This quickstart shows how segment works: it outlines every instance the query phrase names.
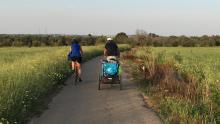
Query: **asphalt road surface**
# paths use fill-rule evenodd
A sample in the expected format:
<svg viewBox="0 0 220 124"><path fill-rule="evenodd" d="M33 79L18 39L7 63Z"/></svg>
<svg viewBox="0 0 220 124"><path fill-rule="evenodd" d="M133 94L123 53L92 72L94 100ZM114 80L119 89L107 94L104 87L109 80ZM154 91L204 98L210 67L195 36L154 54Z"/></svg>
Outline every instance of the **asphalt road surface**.
<svg viewBox="0 0 220 124"><path fill-rule="evenodd" d="M151 110L145 107L143 100L140 95L135 84L131 81L126 78L127 73L123 73L123 77L122 82L123 86L123 90L120 91L119 85L103 85L101 91L98 90L98 76L100 72L101 67L100 56L89 61L84 63L82 67L82 77L83 81L77 86L73 86L73 79L69 78L66 83L67 84L60 93L55 96L49 105L49 109L44 112L40 117L36 117L31 120L28 124L162 124L162 123L155 113Z"/></svg>

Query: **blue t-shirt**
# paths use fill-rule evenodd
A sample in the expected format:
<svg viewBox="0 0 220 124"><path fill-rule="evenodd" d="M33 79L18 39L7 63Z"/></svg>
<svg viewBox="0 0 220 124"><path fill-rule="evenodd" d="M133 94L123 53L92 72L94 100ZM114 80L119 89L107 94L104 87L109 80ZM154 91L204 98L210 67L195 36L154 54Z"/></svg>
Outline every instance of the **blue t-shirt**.
<svg viewBox="0 0 220 124"><path fill-rule="evenodd" d="M71 56L74 57L81 57L81 53L80 52L81 46L79 44L73 43L71 46Z"/></svg>

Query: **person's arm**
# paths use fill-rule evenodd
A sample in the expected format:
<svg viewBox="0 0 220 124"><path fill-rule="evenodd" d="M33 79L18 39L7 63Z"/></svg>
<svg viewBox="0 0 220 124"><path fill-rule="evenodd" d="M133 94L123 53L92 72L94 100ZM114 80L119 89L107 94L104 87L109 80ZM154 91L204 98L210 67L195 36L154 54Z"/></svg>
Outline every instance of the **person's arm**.
<svg viewBox="0 0 220 124"><path fill-rule="evenodd" d="M69 57L67 57L69 62L71 59L71 54L72 50L70 46L70 50L67 56Z"/></svg>
<svg viewBox="0 0 220 124"><path fill-rule="evenodd" d="M107 51L108 43L106 43L104 50L104 57L108 56L107 55Z"/></svg>
<svg viewBox="0 0 220 124"><path fill-rule="evenodd" d="M107 50L108 49L104 48L104 56L107 56Z"/></svg>

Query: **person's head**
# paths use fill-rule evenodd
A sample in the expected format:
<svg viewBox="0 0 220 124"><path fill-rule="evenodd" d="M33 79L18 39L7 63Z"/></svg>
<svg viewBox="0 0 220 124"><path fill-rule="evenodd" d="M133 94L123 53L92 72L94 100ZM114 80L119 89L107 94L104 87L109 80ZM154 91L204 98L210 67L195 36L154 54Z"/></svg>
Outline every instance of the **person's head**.
<svg viewBox="0 0 220 124"><path fill-rule="evenodd" d="M76 41L75 37L73 40L72 38L72 44L78 44L79 43L77 39Z"/></svg>

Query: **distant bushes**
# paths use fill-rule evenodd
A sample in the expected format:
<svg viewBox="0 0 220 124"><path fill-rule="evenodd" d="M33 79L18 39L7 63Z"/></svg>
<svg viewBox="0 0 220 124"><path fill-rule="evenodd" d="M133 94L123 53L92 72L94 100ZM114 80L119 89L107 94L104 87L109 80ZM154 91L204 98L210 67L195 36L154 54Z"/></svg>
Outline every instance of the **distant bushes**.
<svg viewBox="0 0 220 124"><path fill-rule="evenodd" d="M81 44L84 45L90 46L91 45L95 45L97 40L100 42L105 42L106 39L105 36L92 36L91 34L83 36L75 35L77 36L69 35L14 35L0 34L0 47L7 46L27 46L31 47L34 46L65 46L69 44L72 38L74 38L78 39ZM100 37L102 40L100 41Z"/></svg>
<svg viewBox="0 0 220 124"><path fill-rule="evenodd" d="M160 36L153 33L147 33L144 31L138 31L136 35L132 35L128 36L126 33L122 32L119 33L113 38L117 43L122 44L127 44L125 43L135 46L144 46L165 47L176 47L180 46L185 47L205 47L220 46L220 36L209 36L205 35L200 37L196 36L186 37L188 36ZM80 44L88 46L100 44L104 44L106 41L107 36L92 36L91 34L85 35L74 35L76 36L70 35L12 35L0 34L0 47L7 46L30 46L28 47L35 46L64 46L68 45L72 38L77 38L80 43Z"/></svg>
<svg viewBox="0 0 220 124"><path fill-rule="evenodd" d="M220 36L209 36L205 35L200 37L194 36L189 37L185 36L170 36L164 37L166 36L160 36L153 33L147 33L144 31L140 30L139 32L138 30L136 35L127 36L125 33L121 32L116 35L114 39L117 43L127 43L134 46L145 46L164 47L176 47L180 46L185 47L205 47L220 46Z"/></svg>
<svg viewBox="0 0 220 124"><path fill-rule="evenodd" d="M171 36L167 37L154 35L148 35L140 36L137 35L129 37L134 40L132 40L131 44L135 45L143 46L147 46L164 47L176 47L180 46L185 47L205 47L220 46L220 36L209 36L205 35L200 37L192 36L193 37L181 36Z"/></svg>

